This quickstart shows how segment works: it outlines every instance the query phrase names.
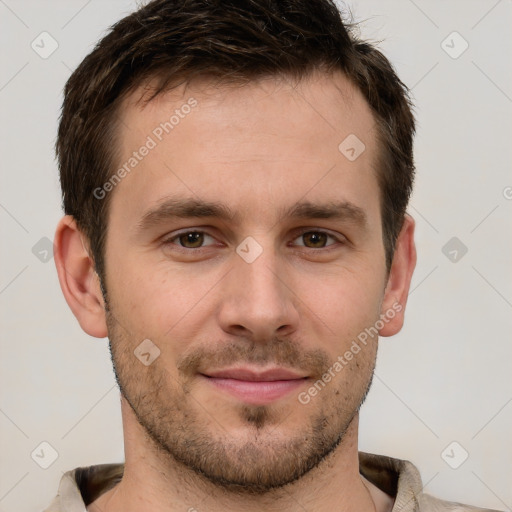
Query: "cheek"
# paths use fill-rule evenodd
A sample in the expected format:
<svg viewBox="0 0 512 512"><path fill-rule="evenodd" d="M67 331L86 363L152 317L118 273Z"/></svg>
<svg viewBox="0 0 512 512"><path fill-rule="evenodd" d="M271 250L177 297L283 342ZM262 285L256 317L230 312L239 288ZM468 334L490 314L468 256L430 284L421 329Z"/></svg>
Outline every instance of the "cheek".
<svg viewBox="0 0 512 512"><path fill-rule="evenodd" d="M216 272L209 272L199 269L177 268L165 260L148 262L143 258L131 258L124 261L119 260L116 271L109 280L109 295L113 312L130 332L132 338L162 340L179 337L185 343L187 338L193 337L193 332L211 312L211 295L223 274Z"/></svg>
<svg viewBox="0 0 512 512"><path fill-rule="evenodd" d="M356 335L366 327L374 324L379 317L380 305L383 295L383 278L369 267L355 271L350 271L343 269L335 274L323 277L301 287L297 294L302 299L309 310L320 320L325 324L325 328L339 339L345 339L350 336Z"/></svg>

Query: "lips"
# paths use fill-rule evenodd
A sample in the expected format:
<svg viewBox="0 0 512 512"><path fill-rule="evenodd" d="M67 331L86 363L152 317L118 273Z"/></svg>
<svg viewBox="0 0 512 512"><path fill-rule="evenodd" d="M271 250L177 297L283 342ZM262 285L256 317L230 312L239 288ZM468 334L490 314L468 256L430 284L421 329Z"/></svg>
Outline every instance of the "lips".
<svg viewBox="0 0 512 512"><path fill-rule="evenodd" d="M208 384L212 385L215 389L226 393L246 403L256 405L264 405L283 398L304 384L307 377L288 369L282 368L275 368L263 370L254 368L232 368L230 369L214 370L200 374L206 379Z"/></svg>
<svg viewBox="0 0 512 512"><path fill-rule="evenodd" d="M212 378L235 379L235 380L259 382L269 382L283 380L293 380L305 378L304 377L290 370L282 368L276 368L264 370L253 370L246 368L234 368L215 371L208 371L205 375Z"/></svg>

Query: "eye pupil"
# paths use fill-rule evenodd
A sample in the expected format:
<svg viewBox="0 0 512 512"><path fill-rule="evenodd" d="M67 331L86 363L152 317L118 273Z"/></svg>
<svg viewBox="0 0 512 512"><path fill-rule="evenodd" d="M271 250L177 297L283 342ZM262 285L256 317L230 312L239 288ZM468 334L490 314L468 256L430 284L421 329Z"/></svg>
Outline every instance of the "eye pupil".
<svg viewBox="0 0 512 512"><path fill-rule="evenodd" d="M327 237L326 233L314 232L303 233L304 244L308 247L312 247L316 248L321 247L325 247L327 241Z"/></svg>
<svg viewBox="0 0 512 512"><path fill-rule="evenodd" d="M189 233L182 234L179 238L180 244L185 247L190 248L194 248L199 247L203 244L204 240L204 234L199 232L187 232Z"/></svg>

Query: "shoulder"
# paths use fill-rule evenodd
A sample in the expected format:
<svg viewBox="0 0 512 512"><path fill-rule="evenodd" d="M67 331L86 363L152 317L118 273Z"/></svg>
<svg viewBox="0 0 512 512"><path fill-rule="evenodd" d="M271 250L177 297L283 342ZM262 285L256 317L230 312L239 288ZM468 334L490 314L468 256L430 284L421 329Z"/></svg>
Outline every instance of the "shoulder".
<svg viewBox="0 0 512 512"><path fill-rule="evenodd" d="M392 512L479 512L500 512L492 509L485 509L439 499L423 492L423 485L419 471L411 462L390 457L359 452L360 473L371 482L394 499L394 504Z"/></svg>
<svg viewBox="0 0 512 512"><path fill-rule="evenodd" d="M89 505L103 493L115 486L122 478L124 470L124 464L102 464L94 466L81 467L68 471L61 478L57 494L49 506L42 512L56 512L73 511L78 510L83 511L85 506Z"/></svg>
<svg viewBox="0 0 512 512"><path fill-rule="evenodd" d="M459 503L441 500L425 493L421 493L418 498L419 504L419 511L424 512L471 512L500 512L495 510L475 507Z"/></svg>

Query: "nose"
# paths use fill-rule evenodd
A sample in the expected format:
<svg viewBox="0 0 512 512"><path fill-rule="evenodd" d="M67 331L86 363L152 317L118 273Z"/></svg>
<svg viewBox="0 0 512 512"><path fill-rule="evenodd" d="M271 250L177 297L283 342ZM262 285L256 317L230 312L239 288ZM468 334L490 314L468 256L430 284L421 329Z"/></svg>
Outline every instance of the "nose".
<svg viewBox="0 0 512 512"><path fill-rule="evenodd" d="M236 254L234 256L234 268L228 273L222 287L221 302L218 312L218 320L221 327L228 334L247 337L255 341L262 341L269 340L276 336L282 336L289 335L298 329L299 313L297 309L297 298L293 292L293 284L289 275L284 270L284 262L279 262L278 257L271 249L267 249L254 261L248 263Z"/></svg>

